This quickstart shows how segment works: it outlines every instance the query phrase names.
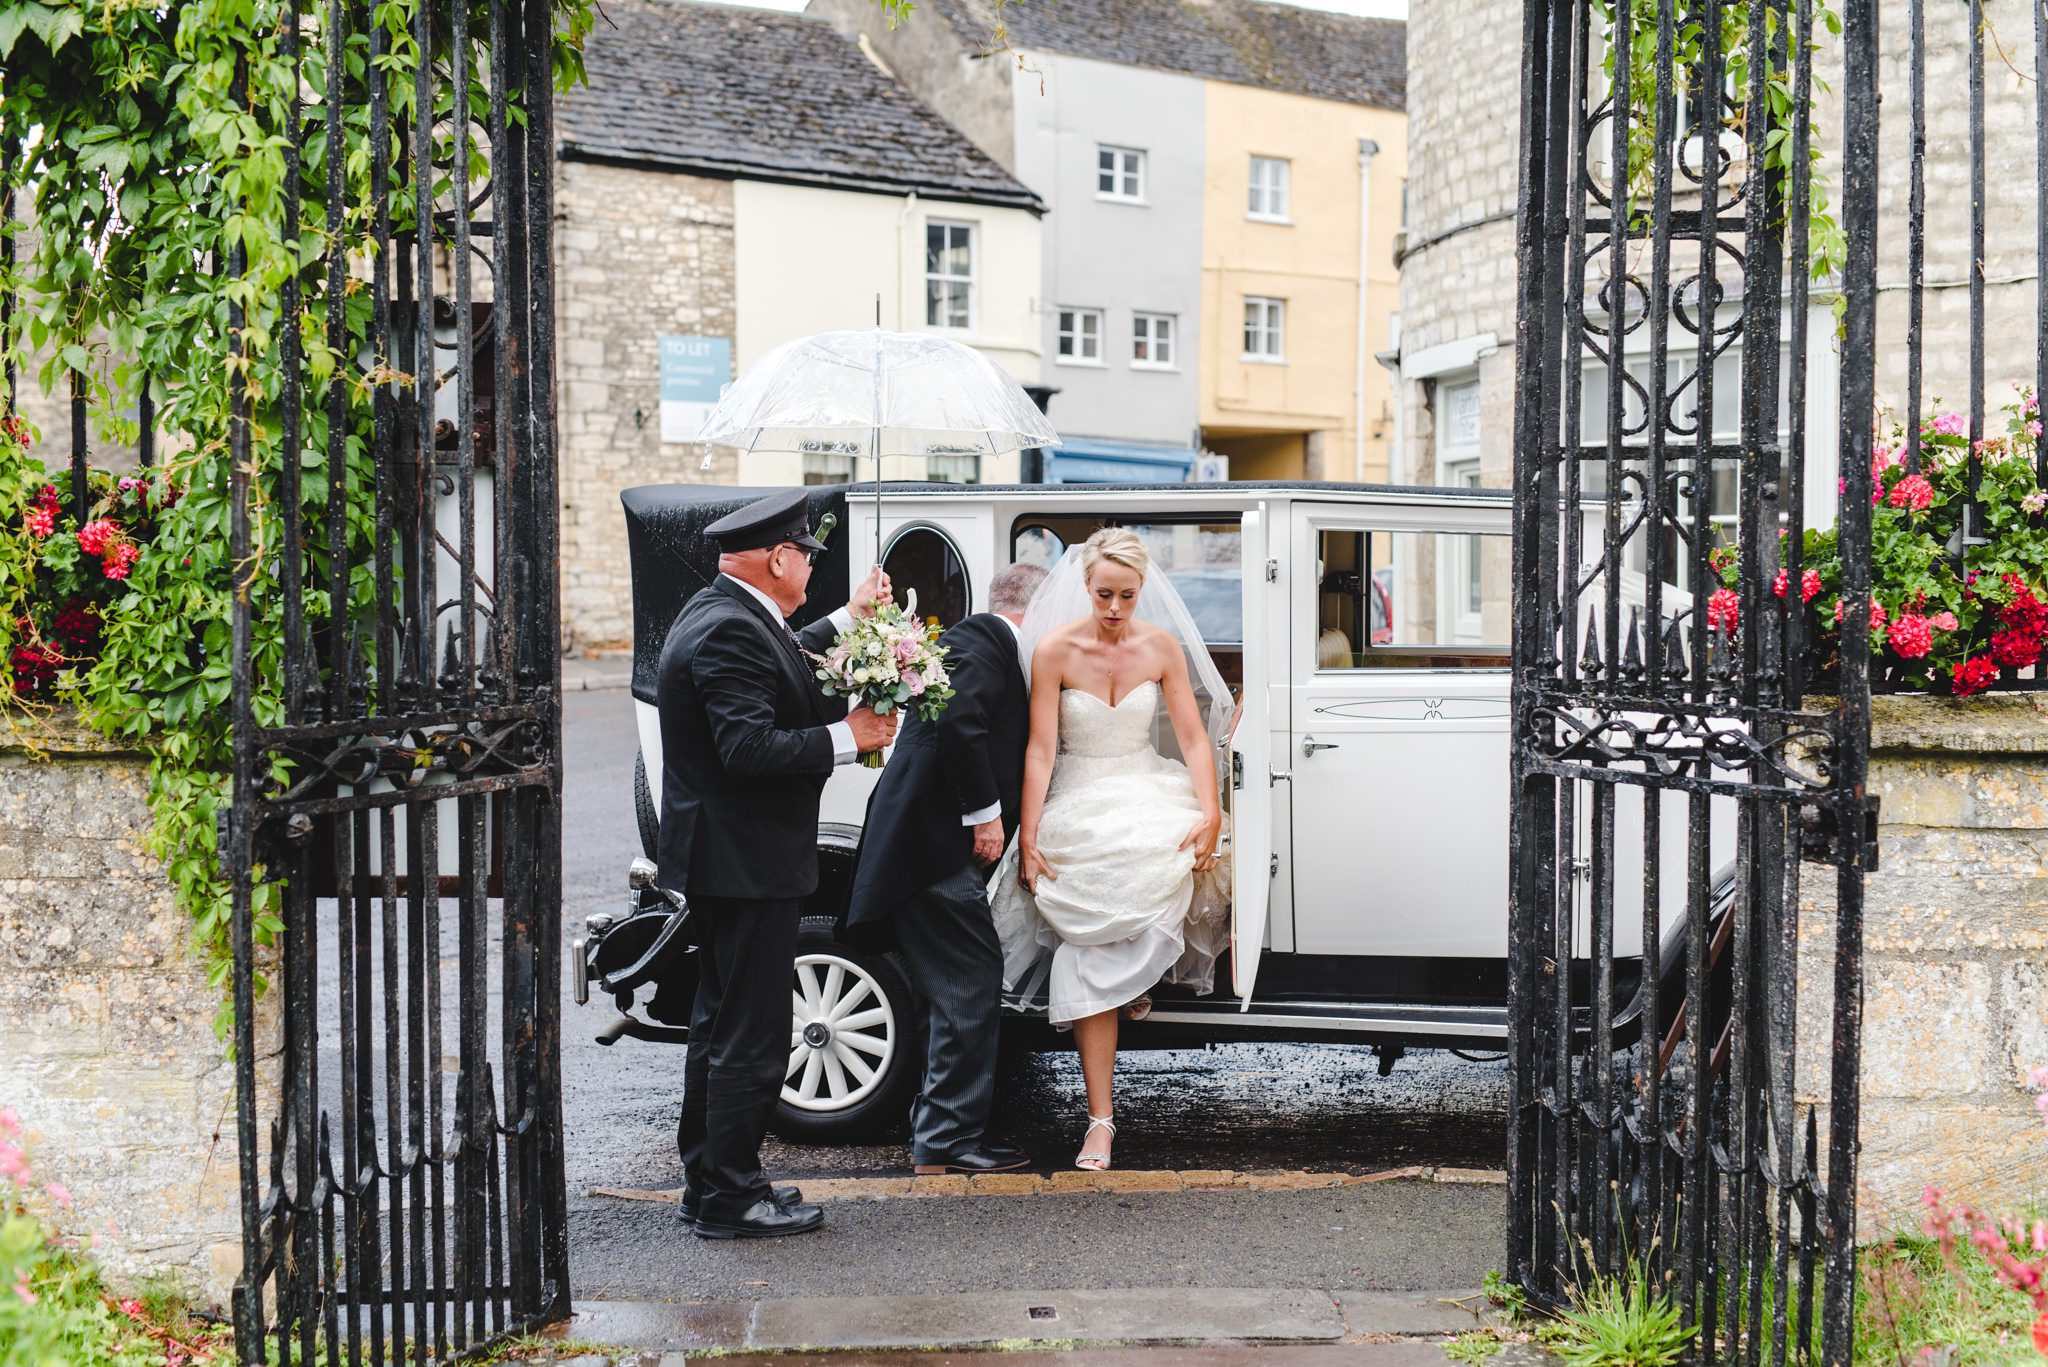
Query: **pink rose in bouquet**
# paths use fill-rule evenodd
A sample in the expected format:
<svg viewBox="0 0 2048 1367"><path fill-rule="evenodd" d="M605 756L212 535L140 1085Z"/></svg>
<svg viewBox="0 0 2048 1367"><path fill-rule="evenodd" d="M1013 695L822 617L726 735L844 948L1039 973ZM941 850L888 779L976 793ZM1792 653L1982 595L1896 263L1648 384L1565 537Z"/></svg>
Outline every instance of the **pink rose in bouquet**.
<svg viewBox="0 0 2048 1367"><path fill-rule="evenodd" d="M928 721L937 717L954 695L944 666L945 648L937 643L940 627L917 617L914 591L906 607L888 603L839 634L827 652L812 656L824 692L856 705L864 703L883 716L907 709ZM884 760L879 751L862 755L861 764L880 768Z"/></svg>

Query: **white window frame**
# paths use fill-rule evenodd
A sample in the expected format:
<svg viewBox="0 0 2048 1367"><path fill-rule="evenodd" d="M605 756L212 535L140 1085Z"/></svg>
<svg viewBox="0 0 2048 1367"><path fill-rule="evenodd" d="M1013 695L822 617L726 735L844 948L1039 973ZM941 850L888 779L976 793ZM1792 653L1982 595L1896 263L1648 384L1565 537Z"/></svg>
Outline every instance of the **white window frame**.
<svg viewBox="0 0 2048 1367"><path fill-rule="evenodd" d="M1285 344L1286 300L1280 297L1245 295L1244 300L1244 350L1240 360L1249 364L1286 364ZM1254 349L1255 336L1269 344L1270 349ZM1253 322L1252 313L1255 308L1261 312L1258 322Z"/></svg>
<svg viewBox="0 0 2048 1367"><path fill-rule="evenodd" d="M1254 154L1250 157L1246 218L1251 221L1278 224L1291 224L1291 163L1289 159ZM1268 173L1261 176L1262 168Z"/></svg>
<svg viewBox="0 0 2048 1367"><path fill-rule="evenodd" d="M1102 345L1105 327L1104 311L1097 308L1063 307L1056 310L1054 360L1057 365L1104 368L1106 364L1103 356ZM1081 325L1088 320L1093 320L1094 326L1092 334ZM1085 354L1082 343L1092 344L1093 354ZM1072 343L1073 351L1064 350Z"/></svg>
<svg viewBox="0 0 2048 1367"><path fill-rule="evenodd" d="M1096 181L1096 198L1103 201L1132 204L1146 204L1147 152L1143 149L1104 143L1097 146ZM1103 177L1109 176L1110 189L1103 189ZM1110 158L1112 163L1108 168L1103 165L1104 157Z"/></svg>
<svg viewBox="0 0 2048 1367"><path fill-rule="evenodd" d="M1436 379L1436 450L1437 482L1444 487L1474 489L1481 487L1481 456L1484 429L1477 373L1470 372ZM1469 610L1475 584L1470 555L1483 544L1471 537L1462 543L1447 536L1440 539L1437 565L1439 638L1451 644L1480 644L1482 633L1481 612ZM1452 419L1453 408L1461 409L1467 401L1474 405L1471 430L1465 432Z"/></svg>
<svg viewBox="0 0 2048 1367"><path fill-rule="evenodd" d="M931 330L953 333L974 333L978 319L978 225L970 221L933 218L926 220L926 325ZM939 273L933 270L930 263L930 237L933 229L965 233L968 267L965 276ZM939 310L941 319L933 318L934 306L930 291L935 284L948 286L964 284L966 293L966 324L956 325L943 321L944 309ZM950 250L952 243L949 236L946 246Z"/></svg>
<svg viewBox="0 0 2048 1367"><path fill-rule="evenodd" d="M1177 315L1155 312L1140 312L1133 313L1131 368L1137 370L1178 371ZM1141 342L1146 344L1150 355L1144 359L1139 358L1138 349ZM1165 360L1156 359L1162 349L1165 353Z"/></svg>

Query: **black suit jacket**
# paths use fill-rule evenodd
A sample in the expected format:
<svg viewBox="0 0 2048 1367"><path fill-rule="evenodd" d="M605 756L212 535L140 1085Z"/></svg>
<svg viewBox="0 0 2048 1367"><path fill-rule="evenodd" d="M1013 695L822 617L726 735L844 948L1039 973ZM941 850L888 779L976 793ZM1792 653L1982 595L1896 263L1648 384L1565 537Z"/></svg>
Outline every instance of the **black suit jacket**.
<svg viewBox="0 0 2048 1367"><path fill-rule="evenodd" d="M993 614L975 614L955 625L942 637L955 696L933 723L910 714L901 727L892 755L870 802L844 928L855 942L886 943L896 908L909 896L973 864L972 828L962 824L962 816L999 803L1006 837L1014 833L1019 817L1023 765L1029 726L1028 694L1018 655L1017 636L1008 623Z"/></svg>
<svg viewBox="0 0 2048 1367"><path fill-rule="evenodd" d="M687 895L761 899L800 898L814 892L818 881L816 846L820 793L835 764L835 748L827 726L844 717L844 703L824 696L812 666L789 640L786 626L736 583L723 576L691 599L670 630L658 667L657 699L664 748L658 862L662 886ZM836 635L828 618L801 632L804 649L823 652Z"/></svg>

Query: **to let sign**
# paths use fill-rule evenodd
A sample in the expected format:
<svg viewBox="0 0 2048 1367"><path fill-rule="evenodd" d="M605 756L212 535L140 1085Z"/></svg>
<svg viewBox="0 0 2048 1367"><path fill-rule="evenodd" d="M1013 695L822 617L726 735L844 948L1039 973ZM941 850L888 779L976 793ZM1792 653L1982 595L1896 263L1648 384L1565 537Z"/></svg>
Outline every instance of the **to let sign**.
<svg viewBox="0 0 2048 1367"><path fill-rule="evenodd" d="M731 342L726 338L660 334L659 340L661 442L686 443L694 441L731 377Z"/></svg>

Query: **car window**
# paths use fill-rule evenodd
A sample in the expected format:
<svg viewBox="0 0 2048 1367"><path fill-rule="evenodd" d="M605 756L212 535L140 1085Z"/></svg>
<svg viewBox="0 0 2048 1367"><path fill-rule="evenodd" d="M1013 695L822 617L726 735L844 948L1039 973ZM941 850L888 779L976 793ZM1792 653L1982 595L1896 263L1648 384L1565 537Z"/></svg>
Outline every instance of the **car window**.
<svg viewBox="0 0 2048 1367"><path fill-rule="evenodd" d="M1157 571L1163 571L1184 599L1207 644L1213 647L1236 647L1242 645L1242 531L1238 522L1206 522L1139 518L1115 521L1143 538ZM1051 567L1068 546L1077 545L1112 520L1097 516L1022 519L1013 530L1012 559Z"/></svg>
<svg viewBox="0 0 2048 1367"><path fill-rule="evenodd" d="M1507 534L1437 531L1384 531L1322 528L1315 536L1317 628L1313 654L1317 671L1387 668L1507 668L1510 613L1511 538Z"/></svg>
<svg viewBox="0 0 2048 1367"><path fill-rule="evenodd" d="M892 581L893 596L898 603L908 604L910 590L915 592L918 615L936 619L941 627L950 627L969 614L972 600L971 583L963 559L949 538L931 527L912 527L899 532L890 543L883 557L883 568Z"/></svg>

